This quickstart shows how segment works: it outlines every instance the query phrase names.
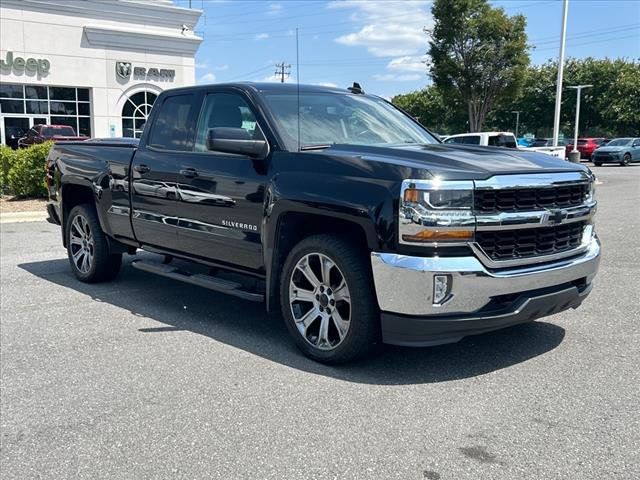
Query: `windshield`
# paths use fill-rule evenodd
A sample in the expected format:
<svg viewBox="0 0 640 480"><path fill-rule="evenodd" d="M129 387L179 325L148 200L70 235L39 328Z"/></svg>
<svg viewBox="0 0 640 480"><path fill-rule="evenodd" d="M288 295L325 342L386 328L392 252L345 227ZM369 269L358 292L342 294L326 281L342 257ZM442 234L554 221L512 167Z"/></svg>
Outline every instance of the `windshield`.
<svg viewBox="0 0 640 480"><path fill-rule="evenodd" d="M439 143L435 138L404 114L385 101L376 97L353 94L319 92L300 94L300 148L338 144L372 145L427 144ZM279 132L286 143L288 151L297 151L297 137L298 121L297 94L276 93L265 93L264 97L274 116Z"/></svg>
<svg viewBox="0 0 640 480"><path fill-rule="evenodd" d="M628 145L632 142L632 138L620 138L611 141L606 144L606 146L624 146Z"/></svg>
<svg viewBox="0 0 640 480"><path fill-rule="evenodd" d="M42 129L42 135L47 137L60 136L75 136L75 132L73 128L68 126L62 127L46 127Z"/></svg>

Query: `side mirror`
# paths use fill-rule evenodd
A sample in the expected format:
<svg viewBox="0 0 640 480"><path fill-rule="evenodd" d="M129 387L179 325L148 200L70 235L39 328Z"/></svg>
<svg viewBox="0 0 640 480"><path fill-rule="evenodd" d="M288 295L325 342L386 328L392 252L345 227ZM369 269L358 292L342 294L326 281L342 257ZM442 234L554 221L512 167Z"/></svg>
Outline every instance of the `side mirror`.
<svg viewBox="0 0 640 480"><path fill-rule="evenodd" d="M244 128L218 127L209 129L207 133L207 146L208 150L234 154L244 155L259 159L263 159L268 155L269 147L265 139L252 139L249 133Z"/></svg>

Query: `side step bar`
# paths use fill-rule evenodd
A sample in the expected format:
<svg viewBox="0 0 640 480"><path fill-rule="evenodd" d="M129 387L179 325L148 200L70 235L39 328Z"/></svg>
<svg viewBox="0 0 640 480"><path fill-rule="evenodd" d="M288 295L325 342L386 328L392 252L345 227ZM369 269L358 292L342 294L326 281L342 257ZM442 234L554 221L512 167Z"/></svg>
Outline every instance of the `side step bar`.
<svg viewBox="0 0 640 480"><path fill-rule="evenodd" d="M235 296L249 301L260 302L264 301L264 295L259 293L250 292L242 289L242 284L208 275L195 273L195 274L190 273L176 267L166 264L141 260L135 260L130 264L135 268L176 280L206 288L215 291Z"/></svg>

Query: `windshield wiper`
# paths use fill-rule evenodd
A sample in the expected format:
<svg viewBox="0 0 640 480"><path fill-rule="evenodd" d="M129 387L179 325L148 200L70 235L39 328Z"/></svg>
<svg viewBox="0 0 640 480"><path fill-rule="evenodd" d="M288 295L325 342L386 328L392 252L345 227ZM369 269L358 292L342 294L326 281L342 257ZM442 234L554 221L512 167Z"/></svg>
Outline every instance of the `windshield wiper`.
<svg viewBox="0 0 640 480"><path fill-rule="evenodd" d="M329 148L333 145L331 144L311 144L307 145L302 145L300 148L301 151L312 150L320 150L324 149Z"/></svg>

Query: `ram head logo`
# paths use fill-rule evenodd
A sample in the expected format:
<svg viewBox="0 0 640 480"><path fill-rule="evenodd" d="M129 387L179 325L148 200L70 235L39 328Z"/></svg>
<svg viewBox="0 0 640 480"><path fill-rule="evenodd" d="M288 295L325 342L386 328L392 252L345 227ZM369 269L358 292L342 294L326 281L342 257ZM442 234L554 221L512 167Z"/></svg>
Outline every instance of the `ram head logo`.
<svg viewBox="0 0 640 480"><path fill-rule="evenodd" d="M116 63L116 72L117 76L125 80L129 78L131 74L131 69L132 67L131 62L127 62L119 61L117 62Z"/></svg>

